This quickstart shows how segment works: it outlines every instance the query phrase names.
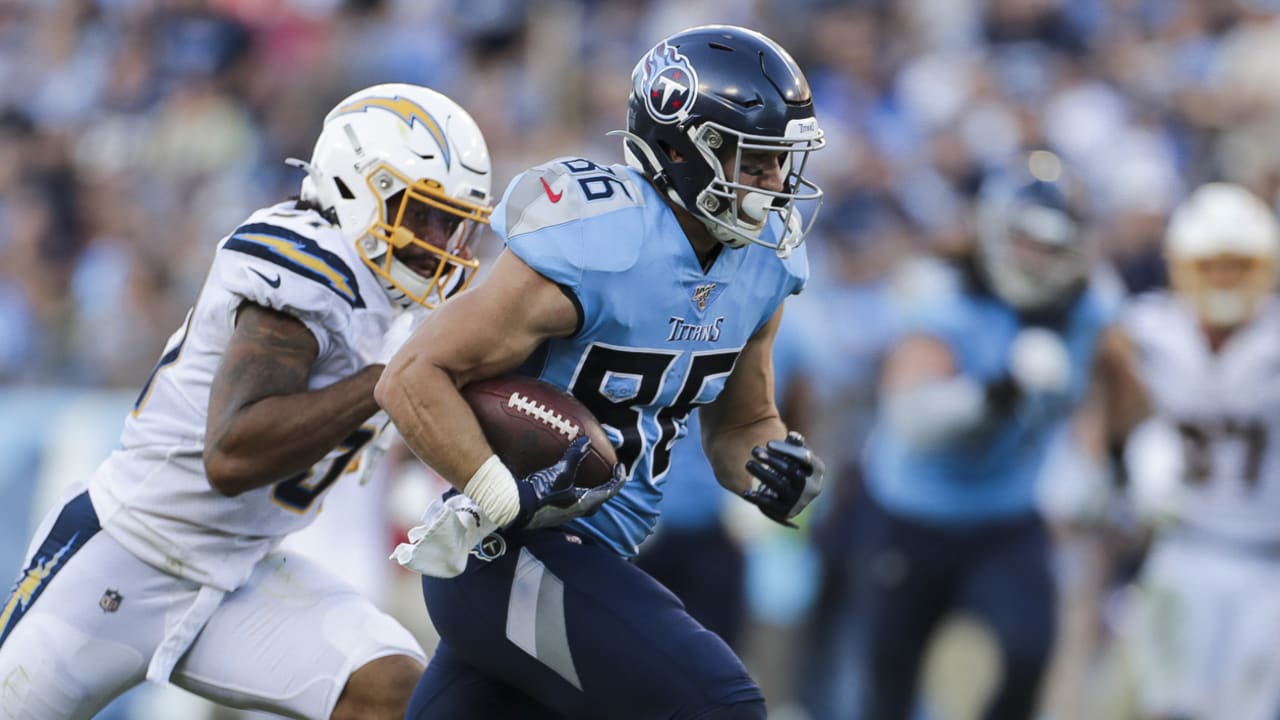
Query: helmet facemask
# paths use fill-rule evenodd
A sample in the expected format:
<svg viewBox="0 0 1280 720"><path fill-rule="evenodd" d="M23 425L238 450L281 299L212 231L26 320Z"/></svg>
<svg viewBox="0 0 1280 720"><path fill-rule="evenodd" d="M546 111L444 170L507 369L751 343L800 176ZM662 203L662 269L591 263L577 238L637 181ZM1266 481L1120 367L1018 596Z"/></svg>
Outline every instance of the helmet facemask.
<svg viewBox="0 0 1280 720"><path fill-rule="evenodd" d="M993 291L1005 301L1022 310L1035 311L1051 307L1084 284L1089 270L1089 259L1085 253L1081 227L1076 220L1060 208L1015 201L1008 206L984 208L980 213L979 241L981 265Z"/></svg>
<svg viewBox="0 0 1280 720"><path fill-rule="evenodd" d="M820 131L810 138L791 142L780 142L778 138L742 133L709 120L689 130L690 140L714 175L697 194L694 207L690 208L708 228L714 237L730 247L742 247L750 243L761 244L776 250L780 256L787 257L800 244L811 229L818 213L823 193L817 185L803 176L810 152L822 148L825 142ZM785 179L780 191L767 190L742 181L744 167L750 167L755 153L765 153L770 157L781 155L780 172ZM775 245L760 238L771 212L781 216L784 232ZM809 214L808 221L803 223L797 208L799 202L817 202Z"/></svg>
<svg viewBox="0 0 1280 720"><path fill-rule="evenodd" d="M983 277L993 294L1021 312L1034 314L1055 312L1064 308L1087 283L1093 260L1091 242L1095 239L1086 229L1087 189L1055 153L1047 150L1036 150L1012 159L1008 165L987 177L980 188L977 205L977 261Z"/></svg>
<svg viewBox="0 0 1280 720"><path fill-rule="evenodd" d="M369 189L380 201L380 214L357 244L359 255L384 284L394 303L405 306L415 302L431 309L469 284L479 263L472 255L471 244L480 226L488 223L491 208L447 196L437 181L429 179L412 182L389 167L384 167L368 175Z"/></svg>
<svg viewBox="0 0 1280 720"><path fill-rule="evenodd" d="M1171 285L1193 308L1204 324L1215 329L1230 329L1242 325L1252 318L1262 299L1274 289L1276 270L1273 257L1223 253L1216 256L1171 258L1170 267Z"/></svg>

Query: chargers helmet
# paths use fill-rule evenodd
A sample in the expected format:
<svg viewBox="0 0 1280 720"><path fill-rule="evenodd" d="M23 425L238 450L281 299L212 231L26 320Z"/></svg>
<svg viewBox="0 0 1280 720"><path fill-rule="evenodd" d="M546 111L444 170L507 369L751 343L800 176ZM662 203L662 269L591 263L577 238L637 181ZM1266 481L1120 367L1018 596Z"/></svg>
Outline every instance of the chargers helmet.
<svg viewBox="0 0 1280 720"><path fill-rule="evenodd" d="M470 244L491 213L491 170L489 154L482 133L470 115L448 97L425 87L397 83L371 86L346 97L327 114L310 162L289 161L307 170L299 196L327 212L356 244L360 257L380 279L391 300L402 308L415 302L430 308L467 285L479 263L471 256ZM409 227L430 227L430 237L419 237Z"/></svg>
<svg viewBox="0 0 1280 720"><path fill-rule="evenodd" d="M662 40L640 60L633 71L626 132L621 131L627 163L650 178L669 199L701 220L717 240L733 248L755 243L771 247L784 257L802 242L815 220L823 191L803 175L809 153L824 146L824 135L816 120L810 88L798 65L782 47L760 33L734 26L712 25L687 29ZM741 183L743 152L756 150L783 154L784 189L778 193ZM781 214L784 231L775 243L760 238L771 212ZM816 202L807 223L803 223L795 204L802 201ZM726 175L722 161L731 158L731 177Z"/></svg>
<svg viewBox="0 0 1280 720"><path fill-rule="evenodd" d="M1085 190L1082 184L1064 165L1058 155L1046 150L1036 150L1019 157L1002 171L989 175L980 188L977 203L977 234L976 255L979 271L994 294L1020 311L1030 313L1053 311L1086 285L1090 269L1090 260L1086 251L1084 230Z"/></svg>
<svg viewBox="0 0 1280 720"><path fill-rule="evenodd" d="M1227 328L1242 324L1251 317L1261 299L1275 288L1276 257L1280 247L1280 227L1272 210L1250 191L1236 184L1216 182L1202 185L1177 207L1171 216L1165 239L1166 257L1174 290L1191 302L1203 322L1212 327ZM1213 267L1228 262L1225 271Z"/></svg>

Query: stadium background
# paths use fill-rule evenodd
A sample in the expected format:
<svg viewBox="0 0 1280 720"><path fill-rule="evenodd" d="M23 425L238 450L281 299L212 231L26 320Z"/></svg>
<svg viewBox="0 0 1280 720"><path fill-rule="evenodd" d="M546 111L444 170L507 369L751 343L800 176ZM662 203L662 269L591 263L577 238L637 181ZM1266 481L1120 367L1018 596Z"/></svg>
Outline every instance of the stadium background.
<svg viewBox="0 0 1280 720"><path fill-rule="evenodd" d="M1280 30L1272 0L495 0L0 0L0 578L15 574L34 522L66 483L82 481L114 444L125 410L197 291L216 241L252 209L295 192L301 176L281 159L307 156L325 110L353 89L376 82L415 81L446 92L471 111L487 135L499 189L521 168L565 153L618 162L617 141L603 134L624 124L629 68L645 49L668 32L704 22L730 22L760 29L790 49L807 73L830 144L814 158L814 174L828 195L809 250L815 275L805 296L788 306L800 377L815 391L802 419L835 472L819 515L844 498L868 418L876 360L889 331L882 321L889 269L911 252L962 252L971 228L971 200L983 169L1022 147L1052 145L1080 171L1091 189L1101 253L1131 293L1163 283L1158 247L1166 214L1188 189L1211 178L1240 181L1274 203L1280 184ZM823 717L823 704L796 677L808 650L802 628L817 591L818 556L805 538L734 520L748 547L748 662L764 683L777 717ZM382 561L394 533L376 529L352 555L349 573L431 641L412 582ZM1079 613L1083 647L1105 634L1105 611L1087 578L1101 551L1094 539L1074 537L1062 546L1062 578L1075 592L1063 618ZM402 463L353 501L329 502L402 527L430 486L413 463ZM1113 682L1087 649L1061 665L1053 688ZM166 717L164 701L138 696L113 710L116 717ZM1086 717L1073 691L1050 691L1045 716ZM965 717L962 697L936 708L940 717ZM946 683L945 656L941 694L963 696L971 681ZM481 255L498 250L488 236Z"/></svg>

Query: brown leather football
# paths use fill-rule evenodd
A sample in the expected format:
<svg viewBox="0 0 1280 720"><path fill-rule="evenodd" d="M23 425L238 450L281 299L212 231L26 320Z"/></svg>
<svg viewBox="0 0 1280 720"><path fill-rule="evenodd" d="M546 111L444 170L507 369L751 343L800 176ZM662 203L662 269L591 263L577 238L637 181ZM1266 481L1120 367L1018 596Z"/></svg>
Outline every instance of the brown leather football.
<svg viewBox="0 0 1280 720"><path fill-rule="evenodd" d="M611 479L616 454L603 428L590 411L575 398L554 385L524 376L506 376L471 383L460 391L475 414L488 441L498 456L518 479L558 462L573 440L584 433L590 440L590 448L579 467L575 483L578 487L597 487Z"/></svg>

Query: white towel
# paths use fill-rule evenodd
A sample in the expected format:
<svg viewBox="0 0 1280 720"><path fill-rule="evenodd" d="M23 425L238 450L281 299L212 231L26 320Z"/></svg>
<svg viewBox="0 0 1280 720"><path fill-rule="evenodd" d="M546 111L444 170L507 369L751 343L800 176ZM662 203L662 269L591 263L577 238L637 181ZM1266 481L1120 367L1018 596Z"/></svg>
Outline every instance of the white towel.
<svg viewBox="0 0 1280 720"><path fill-rule="evenodd" d="M167 683L176 664L187 651L226 595L224 591L208 586L202 586L191 605L175 625L168 629L164 637L151 658L146 675L146 680L160 684Z"/></svg>
<svg viewBox="0 0 1280 720"><path fill-rule="evenodd" d="M455 577L465 569L469 553L483 538L497 529L497 525L486 518L475 503L465 495L457 494L445 500L436 500L425 511L421 524L411 529L408 534L409 543L400 543L390 557L404 567L424 575L441 578Z"/></svg>

